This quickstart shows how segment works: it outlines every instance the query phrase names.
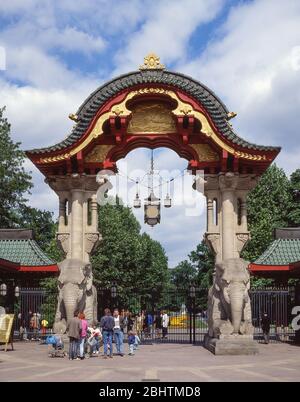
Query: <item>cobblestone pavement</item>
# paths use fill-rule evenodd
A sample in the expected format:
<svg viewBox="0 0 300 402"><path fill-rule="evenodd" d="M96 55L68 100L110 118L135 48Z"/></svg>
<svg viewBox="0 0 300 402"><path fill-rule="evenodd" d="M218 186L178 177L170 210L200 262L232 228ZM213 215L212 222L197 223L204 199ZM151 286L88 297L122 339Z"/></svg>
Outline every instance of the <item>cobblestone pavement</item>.
<svg viewBox="0 0 300 402"><path fill-rule="evenodd" d="M0 381L95 381L99 382L120 381L140 381L144 380L208 382L219 381L300 381L300 347L287 344L279 344L259 345L259 355L251 356L215 356L201 346L173 344L164 344L142 345L134 357L126 355L122 357L116 356L112 359L105 360L99 356L81 361L70 361L66 358L48 358L48 346L38 344L34 342L20 342L15 344L15 350L6 352L0 350Z"/></svg>

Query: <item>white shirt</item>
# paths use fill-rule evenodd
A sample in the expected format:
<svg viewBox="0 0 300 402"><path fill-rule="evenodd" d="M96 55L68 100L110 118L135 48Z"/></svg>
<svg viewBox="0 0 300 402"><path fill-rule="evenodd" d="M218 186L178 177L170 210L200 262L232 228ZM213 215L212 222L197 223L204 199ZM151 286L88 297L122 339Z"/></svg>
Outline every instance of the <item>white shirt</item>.
<svg viewBox="0 0 300 402"><path fill-rule="evenodd" d="M114 329L120 329L120 319L119 315L116 317L114 317L115 324Z"/></svg>
<svg viewBox="0 0 300 402"><path fill-rule="evenodd" d="M164 328L168 327L169 319L168 315L167 314L163 314L162 319L162 325Z"/></svg>

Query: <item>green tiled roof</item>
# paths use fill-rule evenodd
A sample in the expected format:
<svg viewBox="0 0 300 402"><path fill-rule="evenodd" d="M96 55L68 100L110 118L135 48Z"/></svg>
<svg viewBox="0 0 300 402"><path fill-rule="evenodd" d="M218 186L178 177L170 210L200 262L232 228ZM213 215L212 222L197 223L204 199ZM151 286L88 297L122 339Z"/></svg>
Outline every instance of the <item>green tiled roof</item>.
<svg viewBox="0 0 300 402"><path fill-rule="evenodd" d="M266 251L254 262L254 264L267 265L287 265L291 263L300 261L300 239L278 239L273 241Z"/></svg>
<svg viewBox="0 0 300 402"><path fill-rule="evenodd" d="M56 264L54 261L47 257L34 240L30 239L20 240L4 240L0 239L0 258L16 263L20 263L22 266L46 266Z"/></svg>

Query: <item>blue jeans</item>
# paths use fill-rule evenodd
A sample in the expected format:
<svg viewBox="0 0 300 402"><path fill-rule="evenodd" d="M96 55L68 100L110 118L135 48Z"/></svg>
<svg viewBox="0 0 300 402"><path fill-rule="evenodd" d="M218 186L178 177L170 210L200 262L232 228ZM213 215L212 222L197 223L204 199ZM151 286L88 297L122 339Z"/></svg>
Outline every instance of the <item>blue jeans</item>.
<svg viewBox="0 0 300 402"><path fill-rule="evenodd" d="M111 357L113 353L112 340L113 332L111 331L107 331L103 330L103 341L104 351L104 355L107 355L108 349L107 344L108 346L108 342L110 346L110 353Z"/></svg>
<svg viewBox="0 0 300 402"><path fill-rule="evenodd" d="M69 358L72 359L76 359L78 356L79 340L75 338L71 337L70 336L69 351Z"/></svg>
<svg viewBox="0 0 300 402"><path fill-rule="evenodd" d="M85 357L84 356L84 352L85 338L80 338L79 343L79 353L81 358Z"/></svg>
<svg viewBox="0 0 300 402"><path fill-rule="evenodd" d="M100 347L100 343L99 338L95 336L94 338L96 342L95 343L92 349L92 352L94 352L98 351L99 352Z"/></svg>
<svg viewBox="0 0 300 402"><path fill-rule="evenodd" d="M134 344L130 344L128 345L129 347L129 353L130 355L134 355L135 354L134 349L135 351Z"/></svg>
<svg viewBox="0 0 300 402"><path fill-rule="evenodd" d="M123 347L123 343L124 335L121 329L115 329L114 332L114 337L116 345L117 353L120 354L124 354Z"/></svg>

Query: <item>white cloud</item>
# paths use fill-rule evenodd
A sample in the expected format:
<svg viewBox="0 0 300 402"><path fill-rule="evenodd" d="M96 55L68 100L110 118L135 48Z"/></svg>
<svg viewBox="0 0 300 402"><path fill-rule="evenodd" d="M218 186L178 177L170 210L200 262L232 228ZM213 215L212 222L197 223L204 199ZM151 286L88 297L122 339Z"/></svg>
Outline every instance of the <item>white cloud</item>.
<svg viewBox="0 0 300 402"><path fill-rule="evenodd" d="M179 69L197 78L213 89L225 102L230 110L238 111L238 117L232 121L234 127L241 137L253 142L264 145L282 145L281 157L277 159L288 172L295 167L295 162L289 157L299 143L299 131L296 123L300 107L300 69L295 68L297 52L300 42L299 20L300 16L300 1L289 0L285 2L278 0L262 0L249 2L233 7L217 38L209 43L205 51L194 60L184 65L180 65Z"/></svg>
<svg viewBox="0 0 300 402"><path fill-rule="evenodd" d="M214 20L226 2L222 0L202 1L198 0L153 2L149 0L138 0L111 2L100 0L87 0L81 8L73 0L63 0L59 2L31 0L11 0L7 2L0 1L0 12L2 17L10 18L10 24L0 27L0 45L5 47L7 55L7 68L0 81L1 103L7 105L7 115L12 124L13 138L23 142L22 148L27 148L51 145L63 139L70 131L72 123L66 116L71 112L75 112L84 99L101 84L103 78L108 79L120 72L126 72L139 66L148 52L155 51L161 58L162 63L176 65L176 70L188 73L213 89L225 102L230 110L238 111L238 117L232 121L236 131L247 140L267 145L282 145L283 149L277 161L289 173L299 167L299 135L297 122L300 108L300 67L299 63L300 33L299 27L300 3L296 0L255 0L234 5L222 26L218 26L203 52L204 38L200 38L199 50L197 55L197 45L193 44L195 59L190 59L188 52L191 37L196 29ZM175 206L170 209L162 209L162 223L152 229L143 225L143 209L135 211L144 229L165 246L172 267L201 241L205 226L205 214L195 217L187 217L183 207ZM35 186L30 201L31 205L56 211L58 207L56 194L43 182L43 177L34 167L33 172ZM159 169L174 168L184 169L187 163L170 151L156 151L156 165ZM130 153L127 159L131 170L145 167L149 162L149 151L139 150L140 154ZM91 76L80 70L80 59L95 54L96 66ZM105 76L102 52L114 62L113 72ZM67 64L65 57L66 52L82 53L75 62ZM180 193L180 186L176 183L174 199ZM127 183L123 180L121 187L123 192ZM195 195L191 189L190 199ZM199 209L202 202L199 196Z"/></svg>
<svg viewBox="0 0 300 402"><path fill-rule="evenodd" d="M7 106L6 113L9 120L12 124L12 134L14 139L22 142L22 149L30 149L36 147L50 146L62 140L71 130L73 122L68 118L68 114L76 111L78 106L91 90L80 87L76 90L57 89L53 90L49 89L35 88L28 86L21 87L0 81L1 93L1 103Z"/></svg>
<svg viewBox="0 0 300 402"><path fill-rule="evenodd" d="M150 52L154 52L159 55L164 63L170 63L180 59L185 59L188 41L193 32L199 25L204 24L214 19L224 3L223 0L212 0L208 1L190 0L181 1L175 0L170 1L164 1L159 3L153 2L154 6L148 10L148 18L137 31L128 37L128 42L124 49L122 48L116 55L117 68L115 74L133 69L137 69L146 54Z"/></svg>

